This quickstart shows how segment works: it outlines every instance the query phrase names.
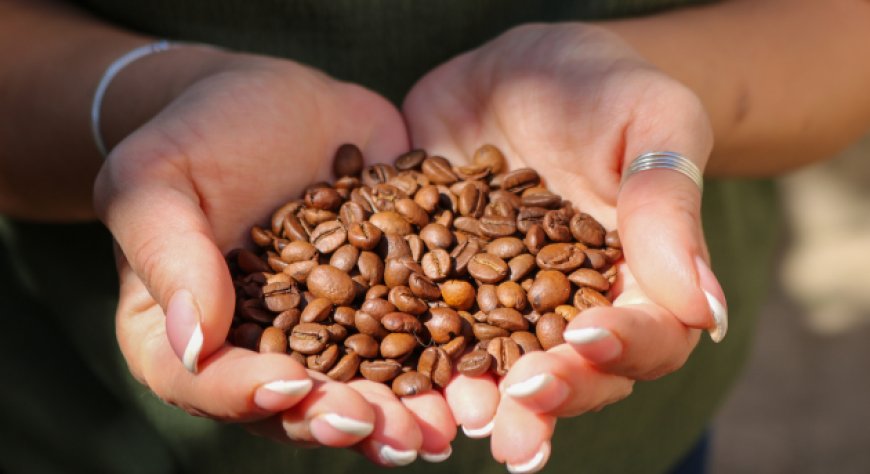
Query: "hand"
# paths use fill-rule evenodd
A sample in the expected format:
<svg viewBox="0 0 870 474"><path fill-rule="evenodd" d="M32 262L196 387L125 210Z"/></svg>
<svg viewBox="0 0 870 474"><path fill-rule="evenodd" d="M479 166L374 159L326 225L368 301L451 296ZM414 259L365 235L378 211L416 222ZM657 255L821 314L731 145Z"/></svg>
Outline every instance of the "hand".
<svg viewBox="0 0 870 474"><path fill-rule="evenodd" d="M306 185L330 178L331 158L341 143L360 145L366 157L388 160L407 149L407 136L400 114L386 100L358 86L335 81L315 71L287 61L252 56L227 54L223 65L185 89L155 117L128 136L111 152L94 186L96 209L117 240L121 286L117 322L118 342L134 376L164 400L192 413L228 421L259 421L254 429L298 442L337 446L354 446L376 462L390 465L412 460L418 452L443 453L455 435L455 426L442 396L432 393L400 401L386 388L363 380L345 384L310 375L288 355L259 354L224 343L233 315L235 293L223 255L228 249L244 246L251 226L263 222L274 208L299 196Z"/></svg>
<svg viewBox="0 0 870 474"><path fill-rule="evenodd" d="M588 309L568 324L567 344L524 356L499 383L505 393L500 399L496 380L458 376L445 392L457 422L484 435L491 427L493 457L519 472L535 471L546 463L555 417L576 415L605 406L630 394L633 381L655 378L680 368L696 344L701 330L715 327L709 297L721 308L724 296L707 264L708 259L700 225L700 191L687 177L665 169L634 174L620 190L621 175L633 158L647 151L676 151L690 158L702 169L712 148L712 131L700 101L687 89L649 65L614 35L595 27L578 24L519 26L477 49L447 62L424 77L407 96L404 107L414 146L461 161L482 144L490 143L503 150L511 168L534 167L551 188L611 229L618 228L626 260L615 294L620 294L613 307ZM472 389L484 403L469 403Z"/></svg>

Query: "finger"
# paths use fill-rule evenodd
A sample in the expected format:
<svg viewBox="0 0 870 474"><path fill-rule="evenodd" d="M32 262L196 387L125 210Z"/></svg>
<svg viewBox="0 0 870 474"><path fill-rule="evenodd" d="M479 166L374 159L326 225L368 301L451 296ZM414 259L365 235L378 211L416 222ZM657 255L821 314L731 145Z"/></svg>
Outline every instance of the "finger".
<svg viewBox="0 0 870 474"><path fill-rule="evenodd" d="M442 462L449 458L452 453L451 443L457 434L457 424L443 395L435 391L430 391L418 395L407 397L402 397L401 401L410 412L420 429L423 437L419 453L421 458L428 462L435 463Z"/></svg>
<svg viewBox="0 0 870 474"><path fill-rule="evenodd" d="M362 379L349 382L348 386L355 390L368 401L374 412L374 429L369 437L363 440L357 447L365 456L377 464L388 467L403 466L411 463L417 458L422 442L422 433L413 416L386 385Z"/></svg>
<svg viewBox="0 0 870 474"><path fill-rule="evenodd" d="M508 471L515 474L525 474L537 472L545 466L550 456L550 444L556 420L555 416L536 414L529 410L512 399L506 397L499 406L492 435L491 448L494 459L500 462L506 463Z"/></svg>
<svg viewBox="0 0 870 474"><path fill-rule="evenodd" d="M314 387L306 398L296 405L282 414L281 423L288 438L296 442L316 444L335 447L346 447L356 444L371 434L375 429L376 414L371 404L358 392L344 383L332 381L325 375L310 371L310 375L314 382Z"/></svg>
<svg viewBox="0 0 870 474"><path fill-rule="evenodd" d="M522 405L532 412L557 416L575 416L585 412L595 410L626 397L631 393L633 381L625 377L601 372L567 345L563 344L546 351L532 352L525 355L517 361L501 383L505 396Z"/></svg>
<svg viewBox="0 0 870 474"><path fill-rule="evenodd" d="M261 354L239 348L224 346L201 362L200 373L195 375L186 370L173 351L166 337L162 311L148 295L141 282L126 265L122 265L120 298L116 322L116 331L120 347L133 375L145 384L160 398L189 412L225 420L242 421L262 418L291 407L304 398L313 387L304 368L286 354Z"/></svg>
<svg viewBox="0 0 870 474"><path fill-rule="evenodd" d="M498 407L500 396L496 383L489 374L472 378L458 373L445 388L444 394L455 421L459 424L467 437L472 438L483 438L489 436L492 432L494 416Z"/></svg>

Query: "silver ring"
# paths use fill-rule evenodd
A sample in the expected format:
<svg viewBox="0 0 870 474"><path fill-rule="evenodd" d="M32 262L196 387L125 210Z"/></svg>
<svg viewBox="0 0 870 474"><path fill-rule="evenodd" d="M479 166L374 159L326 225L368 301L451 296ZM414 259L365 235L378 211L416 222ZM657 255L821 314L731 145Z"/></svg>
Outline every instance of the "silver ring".
<svg viewBox="0 0 870 474"><path fill-rule="evenodd" d="M644 153L633 160L629 167L623 175L621 184L624 184L631 175L643 171L655 169L667 169L679 172L691 179L697 186L702 193L703 191L703 177L701 171L692 161L678 153L666 151Z"/></svg>

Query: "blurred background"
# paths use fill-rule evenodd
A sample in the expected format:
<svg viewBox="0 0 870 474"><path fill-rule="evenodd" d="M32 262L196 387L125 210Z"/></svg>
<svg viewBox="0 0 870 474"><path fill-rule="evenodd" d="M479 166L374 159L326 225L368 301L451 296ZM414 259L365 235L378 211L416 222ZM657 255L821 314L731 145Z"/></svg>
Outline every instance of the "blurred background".
<svg viewBox="0 0 870 474"><path fill-rule="evenodd" d="M775 263L779 277L760 316L753 352L740 383L733 389L713 428L711 473L870 473L870 136L832 160L797 172L780 179L779 188L788 225Z"/></svg>

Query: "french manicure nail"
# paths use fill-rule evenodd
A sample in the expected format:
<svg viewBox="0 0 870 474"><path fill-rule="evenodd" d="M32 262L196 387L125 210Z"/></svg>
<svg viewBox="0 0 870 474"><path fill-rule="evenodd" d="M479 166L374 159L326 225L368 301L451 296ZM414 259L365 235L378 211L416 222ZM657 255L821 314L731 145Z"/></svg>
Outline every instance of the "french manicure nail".
<svg viewBox="0 0 870 474"><path fill-rule="evenodd" d="M393 466L405 466L415 461L418 453L414 450L399 450L383 443L378 449L378 454L381 461L385 464Z"/></svg>
<svg viewBox="0 0 870 474"><path fill-rule="evenodd" d="M298 396L307 394L313 388L313 382L309 379L304 379L300 380L278 380L261 385L261 388L284 395Z"/></svg>
<svg viewBox="0 0 870 474"><path fill-rule="evenodd" d="M282 411L287 408L298 402L300 398L309 393L313 386L313 382L307 378L300 380L277 380L261 385L254 393L253 400L256 405L264 410L272 412Z"/></svg>
<svg viewBox="0 0 870 474"><path fill-rule="evenodd" d="M448 459L452 454L452 446L448 445L447 449L440 453L429 453L424 451L420 451L420 457L425 461L432 463L439 463L444 461Z"/></svg>
<svg viewBox="0 0 870 474"><path fill-rule="evenodd" d="M475 439L488 437L491 434L494 427L494 419L487 424L480 428L475 429L469 428L464 425L462 426L462 430L468 438L473 438Z"/></svg>
<svg viewBox="0 0 870 474"><path fill-rule="evenodd" d="M700 286L703 291L714 319L715 326L708 331L712 340L717 343L723 340L727 333L728 327L728 318L727 309L724 303L724 293L715 276L709 266L700 256L696 256L696 268L698 272Z"/></svg>
<svg viewBox="0 0 870 474"><path fill-rule="evenodd" d="M203 347L204 337L197 308L192 295L188 290L181 289L175 292L168 303L166 310L166 325L167 335L174 352L179 356L185 368L192 373L197 373L199 357Z"/></svg>
<svg viewBox="0 0 870 474"><path fill-rule="evenodd" d="M710 293L705 290L703 290L709 305L715 321L715 327L709 330L709 334L713 342L717 343L723 340L728 331L728 317L726 309L719 300Z"/></svg>
<svg viewBox="0 0 870 474"><path fill-rule="evenodd" d="M333 413L327 413L319 416L333 428L344 433L362 437L368 436L374 430L374 424L346 417Z"/></svg>
<svg viewBox="0 0 870 474"><path fill-rule="evenodd" d="M598 327L585 327L583 328L571 329L564 332L563 336L566 342L576 345L583 345L598 341L613 335L610 331L604 328Z"/></svg>
<svg viewBox="0 0 870 474"><path fill-rule="evenodd" d="M506 467L509 472L513 474L531 474L539 471L544 467L548 460L550 453L550 442L544 441L537 453L529 460L520 464L515 464L507 463Z"/></svg>
<svg viewBox="0 0 870 474"><path fill-rule="evenodd" d="M521 382L515 383L505 388L505 393L510 396L516 398L523 398L531 396L539 392L552 383L555 379L551 374L543 373L531 377Z"/></svg>

